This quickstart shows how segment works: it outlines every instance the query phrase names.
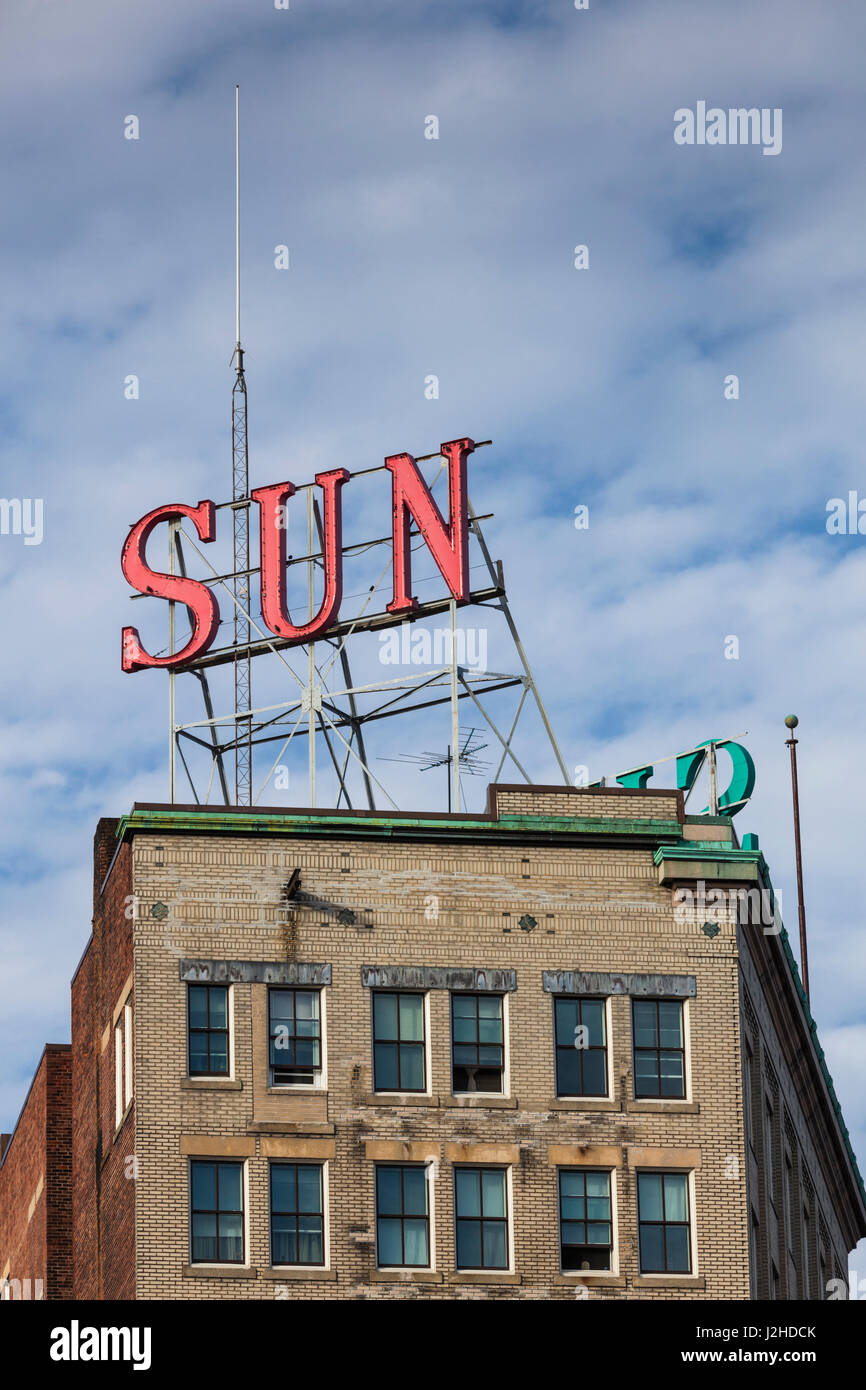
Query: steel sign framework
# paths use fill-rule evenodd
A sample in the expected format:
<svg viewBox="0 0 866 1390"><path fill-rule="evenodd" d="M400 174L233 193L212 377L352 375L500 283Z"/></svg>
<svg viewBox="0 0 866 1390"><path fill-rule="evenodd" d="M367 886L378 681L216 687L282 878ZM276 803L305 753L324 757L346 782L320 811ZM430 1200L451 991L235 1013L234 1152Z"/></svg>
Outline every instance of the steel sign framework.
<svg viewBox="0 0 866 1390"><path fill-rule="evenodd" d="M399 808L378 767L395 748L392 720L447 711L450 747L460 747L461 701L470 701L472 725L489 731L499 756L494 781L508 761L528 784L532 779L515 748L515 737L528 703L535 707L564 783L570 779L510 609L502 565L492 559L481 525L465 486L466 457L492 441L459 440L425 456L393 455L378 467L318 476L315 483L258 489L229 503L158 509L133 528L124 548L124 572L140 593L168 598L169 642L166 654L147 655L134 628L124 631L124 669L166 665L169 678L169 800L189 800L178 784L184 778L196 803L252 804L275 804L274 790L289 790L289 804L300 804L296 788L279 779L299 744L306 743L306 805L319 805L318 758L332 769L337 807L365 801L368 809ZM389 535L343 542L333 498L349 482L357 501L358 479L383 482L390 482L394 521ZM457 624L459 619L498 625L507 655L503 670L465 659L465 625ZM422 625L440 614L448 623L426 645L433 660L388 679L381 671L385 634L413 660L417 637L430 638ZM225 510L232 512L234 555L247 562L221 571L202 547L216 540ZM143 554L147 537L159 519L169 522L169 576L150 571ZM250 513L259 504L260 565L249 563ZM451 764L450 802L456 811L464 804L459 758ZM186 659L214 607L232 611L211 623L204 649ZM305 515L301 554L287 553L291 525ZM447 577L446 593L419 601L411 591ZM288 615L287 596L306 607L307 623L294 625ZM180 618L189 615L189 596L195 598L189 640L178 641ZM253 659L261 702L253 707L248 694ZM352 569L353 593L341 596L343 565ZM447 480L446 523L434 500ZM276 536L269 534L270 507L278 501ZM234 674L230 706L225 702L227 666ZM384 604L383 586L393 572L393 599ZM421 574L422 562L434 558L434 574ZM220 633L229 625L232 641L221 645ZM316 588L325 591L317 614ZM424 480L420 464L431 464Z"/></svg>

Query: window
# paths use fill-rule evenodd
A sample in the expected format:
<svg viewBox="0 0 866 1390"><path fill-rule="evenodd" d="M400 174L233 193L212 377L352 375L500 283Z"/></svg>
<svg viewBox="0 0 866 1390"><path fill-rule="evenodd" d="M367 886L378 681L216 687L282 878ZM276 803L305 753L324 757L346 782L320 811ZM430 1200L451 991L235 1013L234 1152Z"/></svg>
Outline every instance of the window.
<svg viewBox="0 0 866 1390"><path fill-rule="evenodd" d="M452 1088L455 1093L476 1092L503 1092L504 1057L503 1005L502 996L487 994L461 994L452 994Z"/></svg>
<svg viewBox="0 0 866 1390"><path fill-rule="evenodd" d="M783 1172L783 1180L785 1188L784 1198L787 1246L793 1256L795 1240L794 1234L797 1218L797 1207L795 1194L792 1159L790 1153L786 1150L785 1154Z"/></svg>
<svg viewBox="0 0 866 1390"><path fill-rule="evenodd" d="M457 1267L461 1269L506 1269L508 1265L506 1171L502 1169L455 1167L455 1205L457 1248Z"/></svg>
<svg viewBox="0 0 866 1390"><path fill-rule="evenodd" d="M763 1134L764 1148L764 1170L767 1196L775 1208L775 1163L773 1129L773 1108L770 1099L766 1097L764 1109L764 1130Z"/></svg>
<svg viewBox="0 0 866 1390"><path fill-rule="evenodd" d="M754 1151L753 1120L753 1080L754 1062L752 1048L746 1042L744 1058L744 1117L746 1136L749 1144Z"/></svg>
<svg viewBox="0 0 866 1390"><path fill-rule="evenodd" d="M323 1168L318 1164L272 1163L270 1167L271 1265L324 1265Z"/></svg>
<svg viewBox="0 0 866 1390"><path fill-rule="evenodd" d="M809 1206L805 1201L802 1207L801 1241L802 1239L801 1260L802 1282L802 1296L805 1301L811 1298L810 1278L811 1247L812 1245L811 1220Z"/></svg>
<svg viewBox="0 0 866 1390"><path fill-rule="evenodd" d="M428 1180L426 1167L422 1165L376 1165L376 1182L377 1262L379 1266L418 1267L430 1267Z"/></svg>
<svg viewBox="0 0 866 1390"><path fill-rule="evenodd" d="M375 992L373 998L374 1090L379 1091L424 1091L426 1086L425 1059L424 994Z"/></svg>
<svg viewBox="0 0 866 1390"><path fill-rule="evenodd" d="M188 989L189 1076L210 1076L229 1075L228 986L216 985L197 985L189 984Z"/></svg>
<svg viewBox="0 0 866 1390"><path fill-rule="evenodd" d="M686 1173L638 1172L638 1206L640 1262L641 1273L689 1273L691 1269L688 1181Z"/></svg>
<svg viewBox="0 0 866 1390"><path fill-rule="evenodd" d="M607 1056L604 1000L564 997L556 997L554 1000L557 1096L606 1096L608 1091L607 1074Z"/></svg>
<svg viewBox="0 0 866 1390"><path fill-rule="evenodd" d="M133 1049L132 1026L132 1004L127 1000L115 1025L114 1030L115 1088L115 1128L119 1127L132 1100L133 1088Z"/></svg>
<svg viewBox="0 0 866 1390"><path fill-rule="evenodd" d="M758 1273L759 1269L759 1245L760 1229L758 1216L752 1208L750 1223L750 1285L752 1298L757 1299L759 1295Z"/></svg>
<svg viewBox="0 0 866 1390"><path fill-rule="evenodd" d="M318 990L271 988L269 992L269 1050L272 1084L276 1086L294 1084L315 1085L321 1072L320 994Z"/></svg>
<svg viewBox="0 0 866 1390"><path fill-rule="evenodd" d="M576 1170L559 1170L559 1187L561 1268L565 1272L580 1270L611 1270L612 1234L610 1173Z"/></svg>
<svg viewBox="0 0 866 1390"><path fill-rule="evenodd" d="M239 1162L203 1161L196 1160L191 1163L191 1254L193 1263L244 1263L243 1205L243 1164Z"/></svg>
<svg viewBox="0 0 866 1390"><path fill-rule="evenodd" d="M633 1000L634 1073L634 1097L666 1097L683 1098L685 1094L685 1066L683 1008L681 1001Z"/></svg>

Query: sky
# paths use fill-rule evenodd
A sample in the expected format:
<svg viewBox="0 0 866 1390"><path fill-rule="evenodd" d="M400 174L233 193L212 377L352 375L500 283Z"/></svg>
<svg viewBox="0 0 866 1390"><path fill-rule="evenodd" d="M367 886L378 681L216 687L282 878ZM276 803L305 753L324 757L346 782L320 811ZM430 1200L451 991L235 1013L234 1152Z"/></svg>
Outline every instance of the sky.
<svg viewBox="0 0 866 1390"><path fill-rule="evenodd" d="M254 487L335 467L372 468L393 452L430 453L454 437L494 440L470 460L470 490L494 556L503 560L512 608L568 767L587 766L592 779L747 730L757 788L736 829L759 834L793 939L797 924L785 714L797 713L812 1012L861 1165L866 1168L866 939L863 922L860 737L866 654L864 537L827 532L830 499L866 495L862 369L866 300L862 58L866 13L855 1L752 0L697 6L687 0L595 0L579 12L570 0L296 1L160 0L119 7L115 0L6 0L0 15L3 257L0 261L0 495L43 500L42 543L0 533L0 1126L12 1128L44 1042L68 1038L68 983L89 934L94 821L167 796L165 680L160 674L120 672L120 627L134 620L154 649L165 627L150 601L131 607L118 556L129 525L156 504L230 495L230 359L234 343L234 83L242 99L242 324L250 398L250 477ZM782 111L782 146L676 144L674 112L701 103ZM388 531L388 494L379 477L346 489L347 528L367 537ZM376 768L403 808L442 806L444 780L377 759ZM553 754L530 719L518 743L538 782L556 779ZM393 753L445 746L447 723L433 719L393 737ZM491 619L489 665L514 661ZM469 809L481 809L484 777L467 786ZM654 785L671 784L674 763L664 763ZM289 270L274 266L280 245L289 247ZM575 247L588 247L588 268L575 268ZM866 1244L851 1261L866 1276Z"/></svg>

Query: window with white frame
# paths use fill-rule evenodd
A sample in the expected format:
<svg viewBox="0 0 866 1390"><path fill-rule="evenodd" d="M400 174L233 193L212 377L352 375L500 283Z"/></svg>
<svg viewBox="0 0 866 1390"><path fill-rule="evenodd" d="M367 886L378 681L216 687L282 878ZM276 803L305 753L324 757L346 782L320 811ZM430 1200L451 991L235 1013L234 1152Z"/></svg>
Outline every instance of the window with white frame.
<svg viewBox="0 0 866 1390"><path fill-rule="evenodd" d="M114 1030L115 1092L115 1128L119 1127L131 1102L133 1093L133 1017L131 1000L127 998L115 1023Z"/></svg>

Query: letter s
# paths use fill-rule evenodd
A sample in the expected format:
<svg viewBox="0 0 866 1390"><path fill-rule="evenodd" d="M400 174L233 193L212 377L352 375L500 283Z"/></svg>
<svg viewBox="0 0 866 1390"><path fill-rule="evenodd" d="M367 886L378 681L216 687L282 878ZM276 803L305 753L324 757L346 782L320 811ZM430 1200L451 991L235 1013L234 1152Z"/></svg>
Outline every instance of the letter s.
<svg viewBox="0 0 866 1390"><path fill-rule="evenodd" d="M216 597L207 586L197 580L155 572L146 563L145 552L150 533L162 522L185 516L192 521L201 540L209 543L215 536L215 507L212 501L204 500L195 508L181 504L167 504L148 513L132 528L124 544L121 559L122 571L130 585L139 592L183 603L189 611L192 630L189 642L179 651L164 657L153 657L143 649L137 629L126 626L122 632L122 670L129 672L154 667L169 668L181 665L206 651L214 640L219 624L219 611Z"/></svg>

